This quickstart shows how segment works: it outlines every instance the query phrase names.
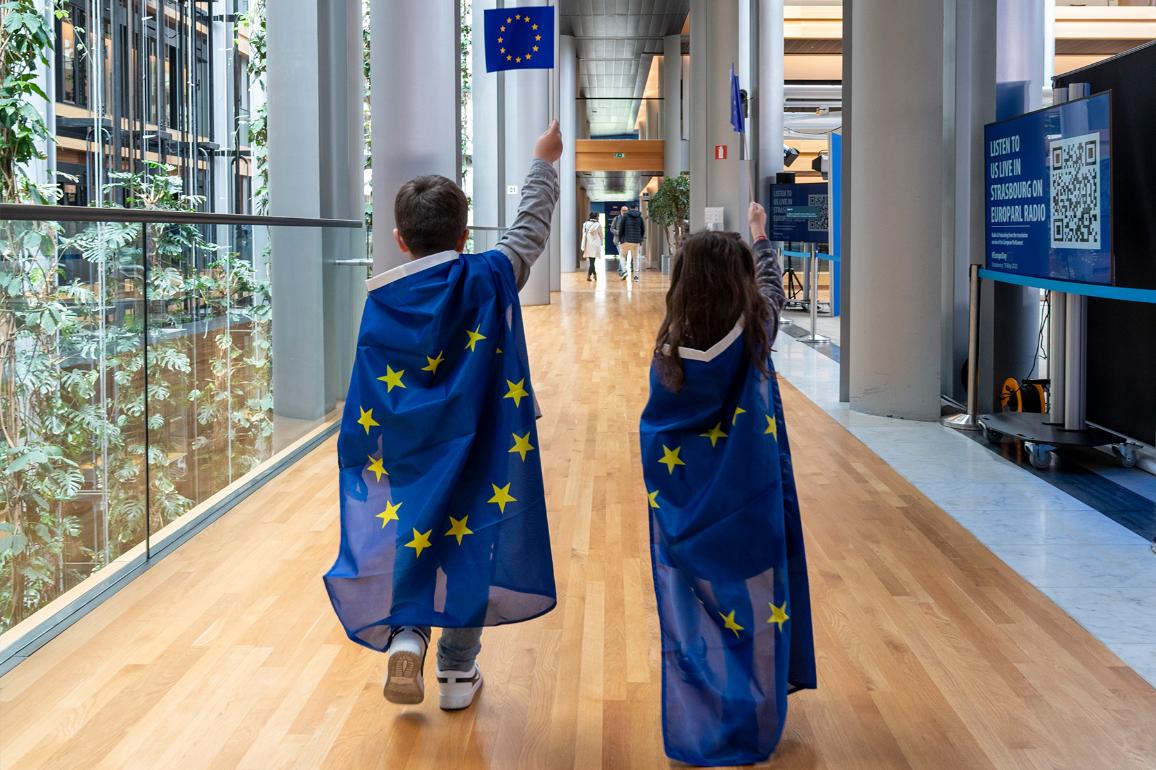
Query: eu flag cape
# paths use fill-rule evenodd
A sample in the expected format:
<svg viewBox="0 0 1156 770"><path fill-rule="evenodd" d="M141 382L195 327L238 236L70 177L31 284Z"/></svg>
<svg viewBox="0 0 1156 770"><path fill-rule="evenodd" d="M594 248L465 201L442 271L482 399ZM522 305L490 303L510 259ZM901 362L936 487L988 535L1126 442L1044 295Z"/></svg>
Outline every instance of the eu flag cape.
<svg viewBox="0 0 1156 770"><path fill-rule="evenodd" d="M784 726L788 692L816 686L809 597L800 516L780 395L774 373L765 377L750 360L740 325L707 352L680 348L686 383L678 394L667 389L652 370L650 398L641 419L641 450L651 523L653 575L661 628L664 744L670 758L696 765L739 765L765 761L776 748Z"/></svg>
<svg viewBox="0 0 1156 770"><path fill-rule="evenodd" d="M524 621L550 611L556 602L533 394L515 277L507 256L493 250L476 256L448 252L420 259L372 279L359 334L357 352L338 441L340 476L341 538L338 558L324 578L331 602L350 639L375 650L385 651L393 626L479 627Z"/></svg>

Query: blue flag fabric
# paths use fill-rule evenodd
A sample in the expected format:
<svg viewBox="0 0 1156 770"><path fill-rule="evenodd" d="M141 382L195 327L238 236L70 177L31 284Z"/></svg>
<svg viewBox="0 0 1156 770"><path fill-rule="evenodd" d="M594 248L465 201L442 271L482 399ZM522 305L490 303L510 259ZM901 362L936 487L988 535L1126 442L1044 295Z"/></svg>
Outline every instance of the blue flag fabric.
<svg viewBox="0 0 1156 770"><path fill-rule="evenodd" d="M487 72L517 69L549 69L554 67L554 49L555 9L549 5L513 8L487 9L484 13L484 25L486 64Z"/></svg>
<svg viewBox="0 0 1156 770"><path fill-rule="evenodd" d="M746 129L744 108L739 77L732 64L730 71L731 109L731 124L735 132L744 133Z"/></svg>
<svg viewBox="0 0 1156 770"><path fill-rule="evenodd" d="M665 750L671 758L693 765L741 765L764 761L774 752L784 727L788 693L816 686L809 594L800 515L781 400L775 376L765 377L751 361L739 326L709 351L680 350L685 372L685 387L676 394L667 389L652 370L650 398L641 419L641 453L651 521L653 576L660 620Z"/></svg>
<svg viewBox="0 0 1156 770"><path fill-rule="evenodd" d="M509 259L498 251L476 255L440 254L418 260L371 280L359 335L357 352L338 442L341 507L341 542L337 560L324 579L331 602L350 639L374 650L385 651L393 626L479 627L524 621L549 612L556 601L534 402L516 283Z"/></svg>

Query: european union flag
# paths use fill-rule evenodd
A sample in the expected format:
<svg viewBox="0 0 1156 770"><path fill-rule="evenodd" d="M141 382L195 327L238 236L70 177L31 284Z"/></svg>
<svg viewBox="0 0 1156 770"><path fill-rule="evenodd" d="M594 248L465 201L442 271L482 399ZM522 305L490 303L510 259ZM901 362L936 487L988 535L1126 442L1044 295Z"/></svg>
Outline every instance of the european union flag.
<svg viewBox="0 0 1156 770"><path fill-rule="evenodd" d="M532 6L516 8L488 9L484 12L485 49L487 72L515 69L549 69L554 67L554 48L555 12L552 6Z"/></svg>
<svg viewBox="0 0 1156 770"><path fill-rule="evenodd" d="M730 71L731 115L731 124L735 132L740 133L745 133L746 128L745 113L739 77L732 64Z"/></svg>
<svg viewBox="0 0 1156 770"><path fill-rule="evenodd" d="M372 279L361 326L355 363L338 441L341 507L341 544L336 562L324 578L331 602L350 639L375 650L386 649L392 626L480 627L524 621L548 612L556 602L533 394L515 277L507 256L493 250L476 256L448 252L417 260Z"/></svg>
<svg viewBox="0 0 1156 770"><path fill-rule="evenodd" d="M670 392L652 371L650 397L641 419L641 449L651 522L653 575L660 621L663 674L663 728L666 753L673 759L696 765L741 765L762 762L772 754L784 729L788 693L816 686L808 584L798 503L781 401L774 373L767 377L750 361L740 325L707 352L680 348L686 383L679 393Z"/></svg>

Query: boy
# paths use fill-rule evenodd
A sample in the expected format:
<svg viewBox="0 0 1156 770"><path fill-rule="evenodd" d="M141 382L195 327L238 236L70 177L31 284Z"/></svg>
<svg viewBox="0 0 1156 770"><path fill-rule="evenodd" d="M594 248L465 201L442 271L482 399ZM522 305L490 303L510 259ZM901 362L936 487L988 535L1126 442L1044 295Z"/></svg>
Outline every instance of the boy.
<svg viewBox="0 0 1156 770"><path fill-rule="evenodd" d="M396 195L394 239L411 262L372 279L339 444L342 497L342 545L337 561L324 578L333 605L351 640L389 654L384 694L391 703L416 704L424 699L423 667L432 625L444 627L436 657L441 709L454 710L471 706L483 680L477 663L482 626L524 621L548 612L556 602L534 416L534 401L517 296L546 244L559 191L556 163L563 149L556 120L536 143L517 216L492 252L461 255L467 238L468 203L459 186L442 176L419 177L405 184Z"/></svg>

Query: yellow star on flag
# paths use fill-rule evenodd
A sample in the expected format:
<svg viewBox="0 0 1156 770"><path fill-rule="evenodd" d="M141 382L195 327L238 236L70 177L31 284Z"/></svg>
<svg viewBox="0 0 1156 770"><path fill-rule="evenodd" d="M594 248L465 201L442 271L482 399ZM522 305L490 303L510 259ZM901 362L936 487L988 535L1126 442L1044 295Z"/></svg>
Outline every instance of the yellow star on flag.
<svg viewBox="0 0 1156 770"><path fill-rule="evenodd" d="M458 545L461 545L464 537L475 533L467 527L468 516L465 516L460 520L450 516L451 525L451 529L444 534L447 536L452 536L456 537Z"/></svg>
<svg viewBox="0 0 1156 770"><path fill-rule="evenodd" d="M496 39L499 44L504 42L504 39L501 37L499 37Z"/></svg>
<svg viewBox="0 0 1156 770"><path fill-rule="evenodd" d="M535 37L535 41L539 41L540 42L542 38L541 39L541 35L536 35Z"/></svg>
<svg viewBox="0 0 1156 770"><path fill-rule="evenodd" d="M513 22L513 18L509 17L508 16L507 21L508 24ZM504 27L503 30L504 32Z"/></svg>
<svg viewBox="0 0 1156 770"><path fill-rule="evenodd" d="M667 465L669 474L673 474L675 466L684 466L685 462L680 457L681 446L671 449L663 444L663 456L658 462Z"/></svg>
<svg viewBox="0 0 1156 770"><path fill-rule="evenodd" d="M532 54L528 53L524 56L527 61L531 60L532 56Z"/></svg>
<svg viewBox="0 0 1156 770"><path fill-rule="evenodd" d="M779 631L782 631L782 626L789 618L786 609L787 603L784 601L782 605L776 605L773 603L768 603L772 613L771 617L767 621L768 624L772 623L776 624Z"/></svg>
<svg viewBox="0 0 1156 770"><path fill-rule="evenodd" d="M732 419L732 426L736 425L738 416L747 412L740 406L736 406Z"/></svg>
<svg viewBox="0 0 1156 770"><path fill-rule="evenodd" d="M500 48L500 54L504 54L506 53L506 49L504 48Z"/></svg>
<svg viewBox="0 0 1156 770"><path fill-rule="evenodd" d="M387 500L386 509L375 517L382 519L382 528L385 528L389 521L399 521L398 511L402 505L400 502L395 504Z"/></svg>
<svg viewBox="0 0 1156 770"><path fill-rule="evenodd" d="M367 435L368 435L371 427L378 427L380 424L373 419L373 409L366 410L359 408L360 416L357 423L363 426Z"/></svg>
<svg viewBox="0 0 1156 770"><path fill-rule="evenodd" d="M522 18L521 14L516 14L514 18L517 20L521 20Z"/></svg>
<svg viewBox="0 0 1156 770"><path fill-rule="evenodd" d="M506 57L507 61L511 61L513 57L511 55L507 55Z"/></svg>
<svg viewBox="0 0 1156 770"><path fill-rule="evenodd" d="M496 350L496 354L498 355L502 355L503 353L503 349L501 348L497 348Z"/></svg>
<svg viewBox="0 0 1156 770"><path fill-rule="evenodd" d="M516 407L520 407L520 403L521 399L529 395L524 386L525 380L524 378L515 383L509 380L507 382L509 389L503 398L514 400Z"/></svg>
<svg viewBox="0 0 1156 770"><path fill-rule="evenodd" d="M775 416L767 415L766 414L767 426L764 432L764 436L768 434L772 435L777 442L777 421Z"/></svg>
<svg viewBox="0 0 1156 770"><path fill-rule="evenodd" d="M476 344L480 341L488 338L480 333L480 323L474 331L467 330L467 334L469 339L465 348L473 352L476 348Z"/></svg>
<svg viewBox="0 0 1156 770"><path fill-rule="evenodd" d="M649 505L651 509L659 509L660 507L657 501L657 497L659 493L658 489L653 491L648 491L648 499Z"/></svg>
<svg viewBox="0 0 1156 770"><path fill-rule="evenodd" d="M536 45L532 47L532 49L534 52L538 52L539 50L539 46Z"/></svg>
<svg viewBox="0 0 1156 770"><path fill-rule="evenodd" d="M396 371L387 365L387 372L385 376L377 377L378 381L386 382L387 388L387 392L391 392L396 386L405 389L406 387L401 378L405 374L404 370Z"/></svg>
<svg viewBox="0 0 1156 770"><path fill-rule="evenodd" d="M384 475L389 476L388 472L383 465L383 459L374 457L371 456L367 469L375 474L377 482L380 482L382 476Z"/></svg>
<svg viewBox="0 0 1156 770"><path fill-rule="evenodd" d="M432 533L432 529L421 534L416 528L412 529L413 539L404 546L415 549L415 558L419 558L423 550L431 547L430 538Z"/></svg>
<svg viewBox="0 0 1156 770"><path fill-rule="evenodd" d="M516 57L515 61L516 63L520 63L522 60L522 58L520 57Z"/></svg>
<svg viewBox="0 0 1156 770"><path fill-rule="evenodd" d="M728 614L719 613L723 619L725 629L733 631L737 638L740 631L744 630L744 627L738 624L735 620L736 611L733 610Z"/></svg>
<svg viewBox="0 0 1156 770"><path fill-rule="evenodd" d="M700 435L701 437L705 437L710 439L712 447L715 447L719 438L727 438L728 434L721 429L721 421L709 431Z"/></svg>
<svg viewBox="0 0 1156 770"><path fill-rule="evenodd" d="M491 484L494 494L487 502L497 504L501 512L504 513L505 508L508 503L518 501L509 492L511 484L509 483L503 487L499 487L495 484Z"/></svg>
<svg viewBox="0 0 1156 770"><path fill-rule="evenodd" d="M539 28L539 25L535 23L536 24L532 24L532 30L536 30L535 31Z"/></svg>
<svg viewBox="0 0 1156 770"><path fill-rule="evenodd" d="M436 357L432 357L426 356L428 363L426 367L421 370L436 374L438 368L444 361L444 351L440 351Z"/></svg>
<svg viewBox="0 0 1156 770"><path fill-rule="evenodd" d="M527 453L536 449L529 441L530 432L527 432L523 437L513 433L514 445L507 453L518 453L524 463Z"/></svg>

